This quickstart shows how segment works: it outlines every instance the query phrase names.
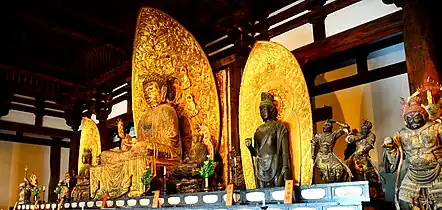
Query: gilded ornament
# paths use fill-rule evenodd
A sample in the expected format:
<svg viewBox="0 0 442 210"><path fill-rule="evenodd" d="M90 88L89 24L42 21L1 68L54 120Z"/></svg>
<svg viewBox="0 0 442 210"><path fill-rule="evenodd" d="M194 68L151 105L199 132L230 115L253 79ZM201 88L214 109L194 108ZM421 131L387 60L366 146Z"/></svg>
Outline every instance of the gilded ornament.
<svg viewBox="0 0 442 210"><path fill-rule="evenodd" d="M251 156L245 144L246 138L252 137L256 129L262 122L259 110L260 97L262 92L270 92L275 98L278 115L278 120L282 121L286 124L289 131L292 176L296 184L301 184L306 185L311 184L312 176L312 163L310 149L310 141L313 131L313 126L310 100L306 83L301 69L298 63L290 51L277 43L260 41L254 45L247 61L242 80L240 92L239 113L240 143L245 182L248 189L256 188L255 177L253 169Z"/></svg>
<svg viewBox="0 0 442 210"><path fill-rule="evenodd" d="M183 142L184 155L189 151L192 139L192 134L197 133L198 126L202 124L207 125L210 131L213 146L218 149L220 128L220 114L218 98L214 77L208 60L204 52L195 39L186 29L175 20L166 14L156 9L150 8L142 8L139 13L136 32L135 34L132 73L132 101L134 124L137 137L140 135L138 127L140 117L147 111L148 107L143 95L143 90L142 83L144 75L150 75L155 72L164 78L170 78L168 82L171 83L172 78L177 79L167 87L174 87L169 89L166 100L174 107L178 115L180 127L180 135Z"/></svg>

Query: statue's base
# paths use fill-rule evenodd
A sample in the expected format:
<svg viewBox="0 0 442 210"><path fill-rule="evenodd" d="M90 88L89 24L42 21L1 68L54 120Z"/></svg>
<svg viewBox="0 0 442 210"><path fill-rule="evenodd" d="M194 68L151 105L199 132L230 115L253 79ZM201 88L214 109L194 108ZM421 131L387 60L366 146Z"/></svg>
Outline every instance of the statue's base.
<svg viewBox="0 0 442 210"><path fill-rule="evenodd" d="M361 182L353 182L313 185L307 186L302 186L296 189L294 193L294 204L284 204L284 188L267 188L251 190L234 190L234 204L231 206L225 206L226 193L222 191L202 192L161 196L159 200L161 204L162 208L179 209L210 209L214 210L223 209L261 209L265 208L272 209L290 210L299 209L324 210L335 209L338 207L348 210L362 210L362 202L369 202L369 189L368 182L365 181ZM116 199L107 201L108 208L123 208L136 209L151 208L153 196L148 197L128 198ZM99 209L103 201L83 201L62 204L64 209ZM52 210L57 209L58 204L53 203L40 205L38 209L45 209ZM18 205L18 210L28 210L33 209L33 205ZM263 200L265 200L265 205L263 206Z"/></svg>

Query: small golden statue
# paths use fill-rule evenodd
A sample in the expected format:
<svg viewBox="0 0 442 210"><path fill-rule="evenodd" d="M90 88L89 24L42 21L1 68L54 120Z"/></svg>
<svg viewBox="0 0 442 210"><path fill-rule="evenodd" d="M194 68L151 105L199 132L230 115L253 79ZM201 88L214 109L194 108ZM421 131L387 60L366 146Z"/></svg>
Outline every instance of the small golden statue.
<svg viewBox="0 0 442 210"><path fill-rule="evenodd" d="M441 116L432 116L433 120L429 120L429 115L427 111L424 107L431 105L433 101L437 101L442 96L441 91L441 85L431 80L427 80L427 83L422 87L407 100L402 99L402 116L406 127L399 130L393 138L389 137L384 139L383 147L385 148L384 156L385 172L391 172L398 171L396 180L395 199L395 204L397 209L438 209L442 207L442 166L442 134L442 125L437 119ZM406 169L405 177L400 181L404 159L409 163ZM427 98L427 105L423 102Z"/></svg>
<svg viewBox="0 0 442 210"><path fill-rule="evenodd" d="M288 138L288 129L282 123L277 120L277 110L274 104L274 96L267 92L261 93L260 114L264 124L261 124L256 130L254 137L254 143L253 147L251 138L247 139L245 143L251 154L256 159L255 164L255 174L258 188L279 187L284 186L285 180L291 179L290 168L289 143Z"/></svg>
<svg viewBox="0 0 442 210"><path fill-rule="evenodd" d="M165 102L167 91L167 78L163 78L162 76L155 73L146 76L143 81L143 88L144 98L149 108L140 118L138 123L137 140L138 140L137 147L149 146L153 145L156 151L166 158L181 160L182 156L182 147L180 137L178 117L174 108Z"/></svg>
<svg viewBox="0 0 442 210"><path fill-rule="evenodd" d="M19 185L19 189L20 191L19 196L19 200L18 204L31 204L31 200L32 188L36 185L32 185L28 178L27 177L28 166L25 166L25 175L24 182Z"/></svg>
<svg viewBox="0 0 442 210"><path fill-rule="evenodd" d="M124 123L120 118L117 123L118 136L120 137L121 141L120 147L120 151L124 151L122 152L128 151L136 144L136 140L132 138L129 134L125 132L124 127Z"/></svg>
<svg viewBox="0 0 442 210"><path fill-rule="evenodd" d="M92 150L88 148L86 150L85 148L82 158L83 166L80 170L77 177L77 182L75 186L72 191L72 196L73 200L89 200L90 198L90 169L92 162Z"/></svg>
<svg viewBox="0 0 442 210"><path fill-rule="evenodd" d="M364 120L361 125L361 129L360 132L353 132L345 138L348 144L355 144L355 150L347 160L347 164L351 170L353 177L352 181L369 181L370 187L370 193L372 198L379 199L383 199L384 195L381 182L381 177L378 171L374 166L370 158L369 151L374 149L376 137L374 133L371 131L372 127L372 123L366 120Z"/></svg>
<svg viewBox="0 0 442 210"><path fill-rule="evenodd" d="M317 134L314 137L311 142L312 158L314 162L313 167L317 167L320 171L322 180L327 183L340 182L347 180L352 176L350 169L337 157L333 150L336 143L337 139L346 133L350 133L349 132L350 127L346 124L332 120L327 120L323 126L323 133ZM341 126L337 131L333 131L333 122Z"/></svg>

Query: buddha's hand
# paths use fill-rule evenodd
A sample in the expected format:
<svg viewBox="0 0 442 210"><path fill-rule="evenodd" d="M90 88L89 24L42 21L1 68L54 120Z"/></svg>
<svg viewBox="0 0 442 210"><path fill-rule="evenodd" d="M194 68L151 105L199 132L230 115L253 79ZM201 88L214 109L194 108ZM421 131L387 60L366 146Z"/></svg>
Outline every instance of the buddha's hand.
<svg viewBox="0 0 442 210"><path fill-rule="evenodd" d="M246 146L249 147L250 147L252 143L252 139L250 138L246 138L245 143Z"/></svg>

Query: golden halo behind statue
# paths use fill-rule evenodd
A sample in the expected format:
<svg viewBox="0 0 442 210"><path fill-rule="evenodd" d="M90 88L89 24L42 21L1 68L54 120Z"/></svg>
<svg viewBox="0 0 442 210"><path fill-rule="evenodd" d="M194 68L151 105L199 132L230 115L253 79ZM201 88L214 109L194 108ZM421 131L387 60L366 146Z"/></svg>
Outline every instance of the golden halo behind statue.
<svg viewBox="0 0 442 210"><path fill-rule="evenodd" d="M245 139L254 136L254 133L258 126L263 123L259 111L260 92L270 92L275 98L275 104L278 110L278 120L282 121L289 128L292 175L295 184L311 184L311 170L312 162L310 152L310 141L312 137L313 130L313 126L310 100L306 83L301 69L298 63L292 54L285 47L273 42L258 41L254 46L250 54L243 74L240 92L239 109L240 145L245 182L248 189L256 188L254 171L250 153L245 145Z"/></svg>
<svg viewBox="0 0 442 210"><path fill-rule="evenodd" d="M144 75L148 75L153 72L169 79L168 86L167 102L171 104L175 109L179 118L181 141L182 139L184 153L190 149L192 137L198 133L199 126L207 126L210 131L213 147L218 148L220 137L220 110L218 97L215 80L210 64L204 52L193 36L184 27L171 17L165 13L153 8L141 8L139 13L134 43L134 48L132 70L132 105L135 131L138 132L138 122L140 118L146 110L147 106L143 95L142 80Z"/></svg>
<svg viewBox="0 0 442 210"><path fill-rule="evenodd" d="M92 165L96 165L96 158L101 152L101 144L99 131L97 126L95 122L88 118L84 117L82 118L81 129L80 144L79 151L78 166L78 170L80 170L83 166L82 160L82 156L84 151L84 149L92 149Z"/></svg>
<svg viewBox="0 0 442 210"><path fill-rule="evenodd" d="M285 122L292 113L294 96L292 91L287 83L285 83L289 81L284 81L284 78L280 78L274 82L270 82L266 84L260 89L255 97L255 104L254 108L259 116L259 107L261 100L261 92L267 92L271 93L274 97L275 102L274 103L277 109L278 114L277 119L281 121Z"/></svg>

